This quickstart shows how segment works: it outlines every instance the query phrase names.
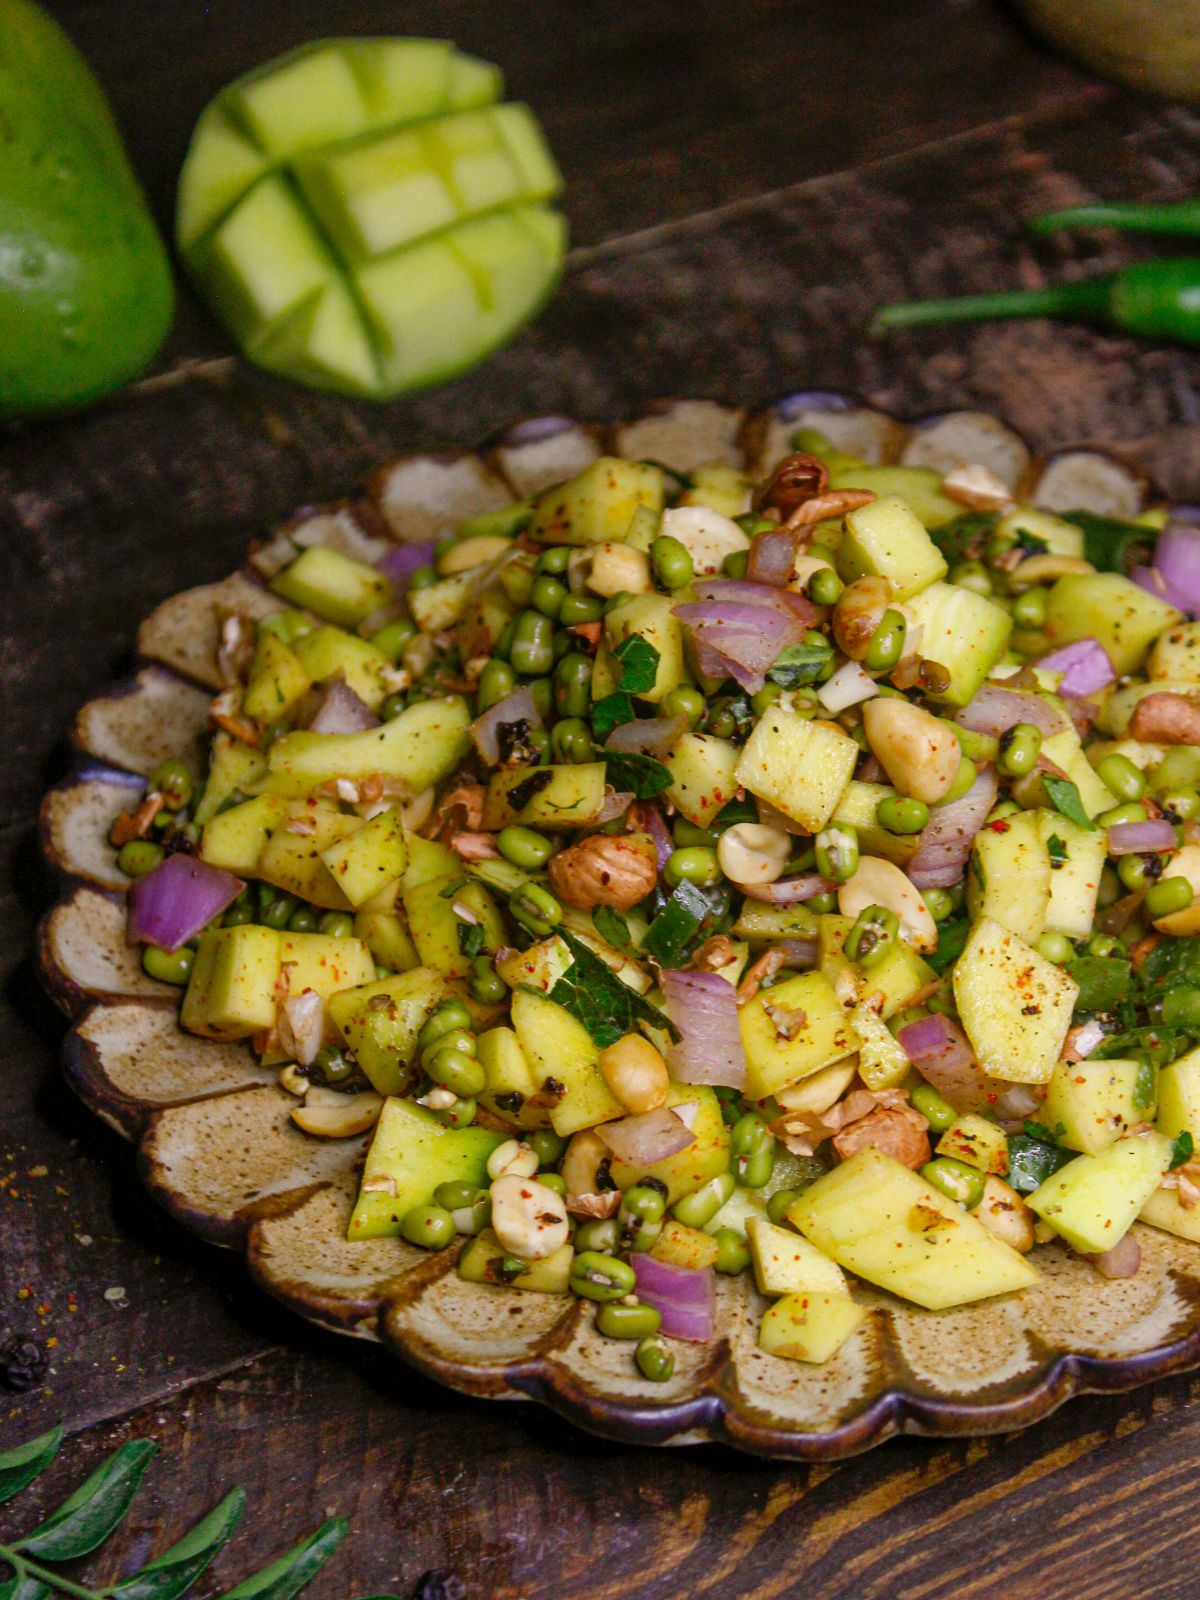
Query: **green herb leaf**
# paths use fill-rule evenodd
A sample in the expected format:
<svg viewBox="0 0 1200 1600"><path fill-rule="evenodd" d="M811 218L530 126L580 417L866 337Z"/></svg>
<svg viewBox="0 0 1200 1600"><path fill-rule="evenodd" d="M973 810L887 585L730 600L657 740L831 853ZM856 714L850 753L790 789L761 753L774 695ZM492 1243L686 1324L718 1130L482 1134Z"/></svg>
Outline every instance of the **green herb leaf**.
<svg viewBox="0 0 1200 1600"><path fill-rule="evenodd" d="M938 925L938 943L936 951L927 957L929 964L939 975L956 960L964 948L970 929L969 920L965 919L945 922Z"/></svg>
<svg viewBox="0 0 1200 1600"><path fill-rule="evenodd" d="M481 925L458 922L457 927L457 936L460 953L473 959L484 951L486 935Z"/></svg>
<svg viewBox="0 0 1200 1600"><path fill-rule="evenodd" d="M992 513L967 512L931 533L930 537L949 564L953 567L963 561L977 559L983 555L998 518Z"/></svg>
<svg viewBox="0 0 1200 1600"><path fill-rule="evenodd" d="M1160 940L1145 958L1138 972L1139 987L1146 996L1151 997L1176 987L1200 988L1200 940L1184 938L1169 938Z"/></svg>
<svg viewBox="0 0 1200 1600"><path fill-rule="evenodd" d="M1157 1092L1157 1076L1156 1069L1148 1060L1139 1061L1132 1094L1132 1103L1134 1110L1151 1111L1155 1104Z"/></svg>
<svg viewBox="0 0 1200 1600"><path fill-rule="evenodd" d="M17 1576L0 1583L0 1600L46 1600L50 1593L47 1587L33 1578Z"/></svg>
<svg viewBox="0 0 1200 1600"><path fill-rule="evenodd" d="M1065 520L1080 528L1084 534L1084 556L1097 570L1118 572L1128 575L1134 566L1150 563L1157 538L1156 531L1142 525L1100 515L1088 511L1079 510L1057 513Z"/></svg>
<svg viewBox="0 0 1200 1600"><path fill-rule="evenodd" d="M668 767L650 755L605 751L606 779L618 793L632 792L637 799L643 800L653 798L670 787L674 780Z"/></svg>
<svg viewBox="0 0 1200 1600"><path fill-rule="evenodd" d="M0 1504L12 1498L36 1478L53 1460L60 1446L63 1431L61 1424L50 1431L0 1454Z"/></svg>
<svg viewBox="0 0 1200 1600"><path fill-rule="evenodd" d="M1032 1193L1049 1177L1074 1158L1075 1153L1044 1140L1023 1133L1008 1135L1009 1170L1006 1181L1020 1194Z"/></svg>
<svg viewBox="0 0 1200 1600"><path fill-rule="evenodd" d="M752 799L748 796L740 799L736 797L727 802L710 825L713 832L719 832L730 826L744 822L757 823L759 819L758 810Z"/></svg>
<svg viewBox="0 0 1200 1600"><path fill-rule="evenodd" d="M1090 1055L1089 1060L1144 1058L1157 1068L1168 1065L1189 1047L1191 1036L1182 1030L1166 1029L1159 1026L1146 1025L1131 1027L1122 1032L1107 1035Z"/></svg>
<svg viewBox="0 0 1200 1600"><path fill-rule="evenodd" d="M1126 999L1129 991L1131 968L1130 962L1120 957L1083 956L1065 963L1064 968L1080 987L1075 1006L1077 1012L1110 1012Z"/></svg>
<svg viewBox="0 0 1200 1600"><path fill-rule="evenodd" d="M106 1539L128 1510L151 1458L157 1451L157 1444L148 1440L131 1440L122 1445L41 1525L21 1540L14 1548L40 1560L63 1561L87 1554Z"/></svg>
<svg viewBox="0 0 1200 1600"><path fill-rule="evenodd" d="M635 716L633 705L629 695L623 692L615 692L604 697L594 703L591 710L593 737L598 742L603 742L616 727L634 720Z"/></svg>
<svg viewBox="0 0 1200 1600"><path fill-rule="evenodd" d="M803 641L784 650L767 671L766 678L788 689L808 685L817 681L833 660L833 646L826 641L822 640Z"/></svg>
<svg viewBox="0 0 1200 1600"><path fill-rule="evenodd" d="M113 1600L178 1600L203 1572L229 1540L243 1513L246 1497L242 1488L235 1488L207 1515L170 1548L146 1566L108 1591Z"/></svg>
<svg viewBox="0 0 1200 1600"><path fill-rule="evenodd" d="M1174 1141L1172 1148L1172 1155L1169 1170L1174 1170L1183 1165L1191 1159L1194 1149L1193 1137L1189 1130L1183 1130Z"/></svg>
<svg viewBox="0 0 1200 1600"><path fill-rule="evenodd" d="M1052 870L1060 869L1068 861L1068 853L1066 843L1057 835L1051 835L1047 842L1047 850Z"/></svg>
<svg viewBox="0 0 1200 1600"><path fill-rule="evenodd" d="M596 1044L603 1049L628 1033L638 1031L638 1024L643 1022L678 1041L679 1032L665 1015L626 985L579 939L560 928L556 931L572 953L573 963L549 991L549 998L561 1006L582 1023Z"/></svg>
<svg viewBox="0 0 1200 1600"><path fill-rule="evenodd" d="M730 898L727 890L719 886L707 890L685 880L675 888L651 924L643 940L643 948L661 967L679 966L689 950L699 940L720 931L729 925Z"/></svg>
<svg viewBox="0 0 1200 1600"><path fill-rule="evenodd" d="M626 918L613 907L600 905L592 911L592 921L597 934L609 944L622 953L630 954L636 952L636 946Z"/></svg>
<svg viewBox="0 0 1200 1600"><path fill-rule="evenodd" d="M620 665L619 689L630 695L640 695L652 690L656 682L661 652L640 634L632 634L612 650L612 656Z"/></svg>
<svg viewBox="0 0 1200 1600"><path fill-rule="evenodd" d="M1028 1117L1023 1124L1023 1129L1026 1135L1033 1139L1052 1144L1057 1142L1055 1133L1044 1125Z"/></svg>
<svg viewBox="0 0 1200 1600"><path fill-rule="evenodd" d="M348 1534L348 1524L343 1518L328 1521L284 1555L224 1594L220 1600L289 1600L311 1581Z"/></svg>
<svg viewBox="0 0 1200 1600"><path fill-rule="evenodd" d="M1073 781L1045 774L1043 781L1048 795L1055 810L1069 821L1088 831L1095 831L1095 825L1091 820L1084 808L1077 787Z"/></svg>

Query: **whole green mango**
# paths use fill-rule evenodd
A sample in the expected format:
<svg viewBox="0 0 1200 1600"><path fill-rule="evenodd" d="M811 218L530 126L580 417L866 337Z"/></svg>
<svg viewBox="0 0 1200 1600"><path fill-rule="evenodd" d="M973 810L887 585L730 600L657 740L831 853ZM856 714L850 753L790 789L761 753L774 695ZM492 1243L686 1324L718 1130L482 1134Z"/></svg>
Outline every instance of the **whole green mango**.
<svg viewBox="0 0 1200 1600"><path fill-rule="evenodd" d="M0 418L29 417L77 407L122 385L141 372L159 348L172 322L174 293L168 257L127 159L106 98L87 64L59 26L31 0L0 0Z"/></svg>

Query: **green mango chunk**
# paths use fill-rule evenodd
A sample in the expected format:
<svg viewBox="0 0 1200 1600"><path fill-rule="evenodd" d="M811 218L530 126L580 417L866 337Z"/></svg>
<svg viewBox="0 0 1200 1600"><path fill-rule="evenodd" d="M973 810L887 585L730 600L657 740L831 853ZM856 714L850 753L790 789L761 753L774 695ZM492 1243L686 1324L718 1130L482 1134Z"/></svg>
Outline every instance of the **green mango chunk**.
<svg viewBox="0 0 1200 1600"><path fill-rule="evenodd" d="M0 418L28 417L78 407L123 385L144 370L167 334L174 314L174 292L169 262L102 91L83 58L57 24L31 0L3 0L0 17Z"/></svg>
<svg viewBox="0 0 1200 1600"><path fill-rule="evenodd" d="M486 1160L507 1135L476 1126L456 1130L446 1128L433 1113L409 1101L389 1097L384 1106L365 1164L362 1188L350 1222L348 1236L352 1241L399 1234L404 1214L414 1206L427 1204L441 1183L460 1180L478 1187L487 1187Z"/></svg>

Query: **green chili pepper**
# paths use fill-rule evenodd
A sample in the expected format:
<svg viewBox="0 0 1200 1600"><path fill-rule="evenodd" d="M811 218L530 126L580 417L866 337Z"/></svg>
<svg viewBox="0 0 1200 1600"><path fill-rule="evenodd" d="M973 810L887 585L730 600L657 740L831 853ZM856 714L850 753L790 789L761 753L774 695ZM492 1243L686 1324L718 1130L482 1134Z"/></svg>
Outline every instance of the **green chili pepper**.
<svg viewBox="0 0 1200 1600"><path fill-rule="evenodd" d="M1048 212L1032 219L1028 225L1031 232L1042 235L1063 229L1078 227L1109 227L1132 233L1150 233L1188 237L1200 237L1200 196L1169 203L1093 202Z"/></svg>
<svg viewBox="0 0 1200 1600"><path fill-rule="evenodd" d="M1114 273L1081 282L1029 291L1014 291L892 305L877 310L870 326L874 336L893 328L937 323L1037 316L1077 317L1133 333L1200 343L1200 258L1181 257L1134 263Z"/></svg>

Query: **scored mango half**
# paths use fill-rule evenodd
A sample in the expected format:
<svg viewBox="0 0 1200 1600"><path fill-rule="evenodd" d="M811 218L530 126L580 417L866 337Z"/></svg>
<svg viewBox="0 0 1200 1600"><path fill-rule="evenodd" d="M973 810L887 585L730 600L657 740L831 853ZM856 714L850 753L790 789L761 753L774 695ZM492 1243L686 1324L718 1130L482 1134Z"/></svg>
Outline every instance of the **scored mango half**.
<svg viewBox="0 0 1200 1600"><path fill-rule="evenodd" d="M195 129L180 181L176 222L177 246L204 294L251 361L301 383L374 399L443 381L470 367L503 343L539 308L557 281L566 247L566 224L548 203L562 188L562 178L530 108L500 101L500 71L443 41L417 38L319 40L266 64L226 87L204 111Z"/></svg>

